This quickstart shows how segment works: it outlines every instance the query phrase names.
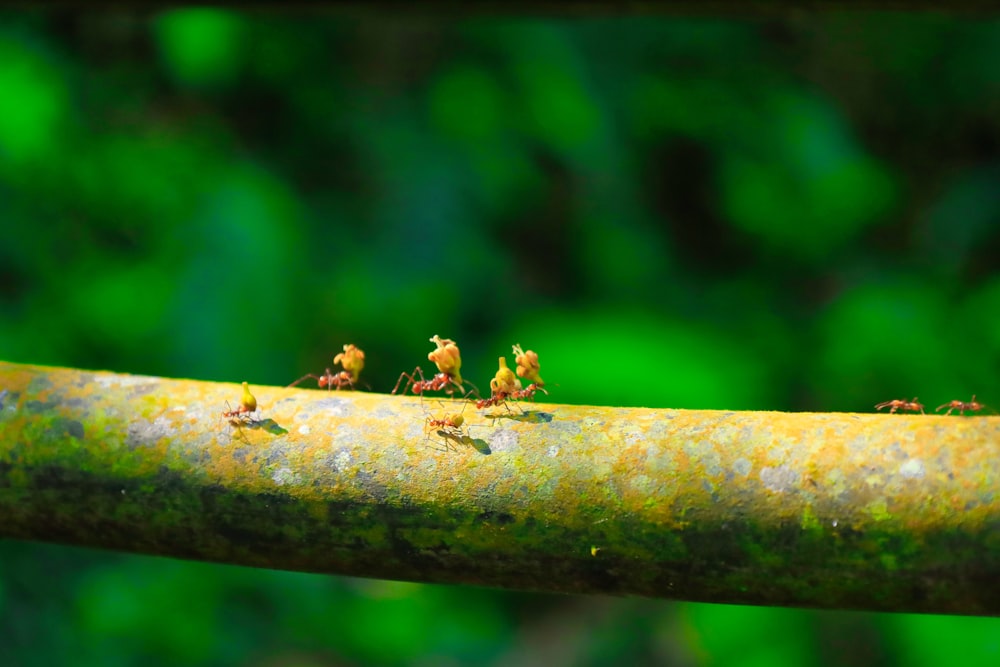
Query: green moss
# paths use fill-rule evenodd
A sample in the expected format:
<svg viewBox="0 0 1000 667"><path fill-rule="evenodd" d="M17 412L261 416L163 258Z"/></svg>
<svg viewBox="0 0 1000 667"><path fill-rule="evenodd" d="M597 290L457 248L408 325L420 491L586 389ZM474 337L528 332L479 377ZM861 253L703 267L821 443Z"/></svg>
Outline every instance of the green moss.
<svg viewBox="0 0 1000 667"><path fill-rule="evenodd" d="M810 531L821 531L822 529L820 522L814 513L811 505L807 505L803 512L800 524L803 530Z"/></svg>
<svg viewBox="0 0 1000 667"><path fill-rule="evenodd" d="M870 515L875 521L883 521L891 519L892 515L888 511L886 499L878 499L865 506L864 511Z"/></svg>

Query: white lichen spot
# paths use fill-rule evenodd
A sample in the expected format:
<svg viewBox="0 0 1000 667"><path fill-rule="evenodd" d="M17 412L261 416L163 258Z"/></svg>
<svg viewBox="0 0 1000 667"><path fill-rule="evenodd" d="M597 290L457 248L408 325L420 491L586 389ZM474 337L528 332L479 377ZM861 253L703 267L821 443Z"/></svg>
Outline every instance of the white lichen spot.
<svg viewBox="0 0 1000 667"><path fill-rule="evenodd" d="M519 440L518 435L515 431L508 429L496 429L487 440L493 452L497 452L510 451L516 448Z"/></svg>
<svg viewBox="0 0 1000 667"><path fill-rule="evenodd" d="M761 482L770 490L781 493L792 489L798 481L798 473L790 468L786 465L775 467L766 467L761 470L760 475Z"/></svg>
<svg viewBox="0 0 1000 667"><path fill-rule="evenodd" d="M153 379L147 376L135 375L115 375L95 374L92 381L103 388L124 387L131 387L146 384L153 384Z"/></svg>
<svg viewBox="0 0 1000 667"><path fill-rule="evenodd" d="M346 450L342 449L335 454L334 459L334 467L339 471L343 470L352 463L352 455Z"/></svg>
<svg viewBox="0 0 1000 667"><path fill-rule="evenodd" d="M557 456L559 452L559 447L554 445L548 448L547 452L549 457L553 457L553 458Z"/></svg>
<svg viewBox="0 0 1000 667"><path fill-rule="evenodd" d="M742 476L747 476L750 472L752 468L752 463L746 458L739 458L734 462L733 467L734 472Z"/></svg>
<svg viewBox="0 0 1000 667"><path fill-rule="evenodd" d="M343 417L348 415L352 407L352 403L346 399L334 398L325 398L311 402L310 409L314 411L320 411L327 415Z"/></svg>
<svg viewBox="0 0 1000 667"><path fill-rule="evenodd" d="M300 426L298 430L299 433L303 435L309 435L311 432L311 427L307 424L303 424L305 425Z"/></svg>
<svg viewBox="0 0 1000 667"><path fill-rule="evenodd" d="M271 476L274 483L280 486L288 484L293 484L297 481L297 476L289 467L283 467L275 471L276 472Z"/></svg>
<svg viewBox="0 0 1000 667"><path fill-rule="evenodd" d="M925 475L925 468L921 459L909 459L899 467L899 472L903 477L913 479L922 479Z"/></svg>
<svg viewBox="0 0 1000 667"><path fill-rule="evenodd" d="M172 411L183 412L185 412L187 409L186 405L177 405L172 408L171 407Z"/></svg>

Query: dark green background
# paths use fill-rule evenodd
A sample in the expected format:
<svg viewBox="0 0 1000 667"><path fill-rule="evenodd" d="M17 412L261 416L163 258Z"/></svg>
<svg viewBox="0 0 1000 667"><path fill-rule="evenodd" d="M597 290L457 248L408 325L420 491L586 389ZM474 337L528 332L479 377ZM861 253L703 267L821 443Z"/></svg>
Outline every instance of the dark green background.
<svg viewBox="0 0 1000 667"><path fill-rule="evenodd" d="M205 9L146 14L0 12L0 359L279 386L328 365L343 343L355 342L369 355L363 378L378 392L425 359L434 333L460 341L464 375L483 388L512 342L536 349L554 401L696 408L868 411L880 400L918 396L929 406L972 396L1000 406L1000 22L996 18L846 13L751 20L628 18L597 20L476 19L226 12ZM595 598L567 598L258 571L10 542L0 544L0 664L325 666L363 664L607 665L616 662L690 665L1000 665L1000 620L824 613Z"/></svg>

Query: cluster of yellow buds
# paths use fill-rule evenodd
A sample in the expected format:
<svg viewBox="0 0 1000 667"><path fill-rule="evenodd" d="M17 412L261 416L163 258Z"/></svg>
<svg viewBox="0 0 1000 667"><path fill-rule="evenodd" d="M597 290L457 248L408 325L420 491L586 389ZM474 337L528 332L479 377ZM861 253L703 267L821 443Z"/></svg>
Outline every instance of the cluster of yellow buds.
<svg viewBox="0 0 1000 667"><path fill-rule="evenodd" d="M503 394L508 395L513 393L520 388L520 384L515 375L508 367L505 357L499 357L499 369L490 383L490 388L494 395Z"/></svg>
<svg viewBox="0 0 1000 667"><path fill-rule="evenodd" d="M357 383L361 371L364 367L365 359L365 355L363 351L353 344L345 344L343 347L343 352L337 354L333 360L335 364L339 363L351 376L352 382Z"/></svg>
<svg viewBox="0 0 1000 667"><path fill-rule="evenodd" d="M540 387L544 386L544 382L539 374L540 367L537 353L531 350L523 351L520 344L513 345L513 350L517 367L516 372L519 377L525 378Z"/></svg>
<svg viewBox="0 0 1000 667"><path fill-rule="evenodd" d="M462 389L462 379L460 374L461 362L460 352L457 345L453 340L447 339L441 339L439 335L434 335L429 341L436 344L436 349L428 354L428 359L435 363L440 373L442 373L450 377L453 384Z"/></svg>

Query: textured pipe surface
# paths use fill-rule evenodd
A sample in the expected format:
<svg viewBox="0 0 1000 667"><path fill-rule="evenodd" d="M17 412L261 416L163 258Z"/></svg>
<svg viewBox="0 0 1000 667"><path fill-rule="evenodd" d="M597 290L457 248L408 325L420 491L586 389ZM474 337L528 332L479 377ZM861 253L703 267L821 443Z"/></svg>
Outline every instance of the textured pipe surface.
<svg viewBox="0 0 1000 667"><path fill-rule="evenodd" d="M996 615L1000 606L1000 418L629 409L542 404L526 405L527 414L490 419L468 405L464 413L472 437L425 434L425 419L455 409L432 400L365 393L254 387L264 420L255 427L232 428L219 413L240 398L240 386L0 363L0 536L265 567L428 582L478 584L540 591L627 594L714 602Z"/></svg>

